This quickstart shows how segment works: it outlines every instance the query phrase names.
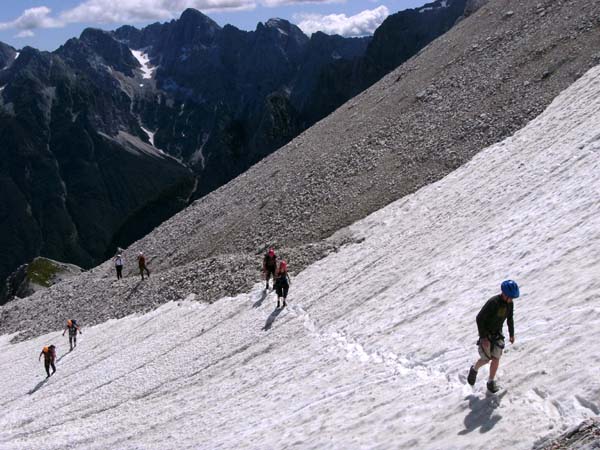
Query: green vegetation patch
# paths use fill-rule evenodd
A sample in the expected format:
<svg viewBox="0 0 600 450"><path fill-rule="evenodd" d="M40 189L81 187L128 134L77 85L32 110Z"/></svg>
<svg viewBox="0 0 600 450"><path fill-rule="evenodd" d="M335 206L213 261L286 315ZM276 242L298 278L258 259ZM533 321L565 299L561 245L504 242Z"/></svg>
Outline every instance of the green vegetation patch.
<svg viewBox="0 0 600 450"><path fill-rule="evenodd" d="M28 265L27 272L28 277L31 282L44 287L50 287L54 275L59 271L59 267L50 260L43 258L36 258Z"/></svg>

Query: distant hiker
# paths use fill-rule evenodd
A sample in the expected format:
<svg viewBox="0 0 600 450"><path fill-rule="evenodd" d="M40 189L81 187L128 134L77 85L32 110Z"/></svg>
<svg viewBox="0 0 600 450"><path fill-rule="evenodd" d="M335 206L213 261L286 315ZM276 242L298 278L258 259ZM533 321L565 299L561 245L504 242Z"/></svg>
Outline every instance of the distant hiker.
<svg viewBox="0 0 600 450"><path fill-rule="evenodd" d="M150 273L146 266L146 260L144 254L140 251L137 258L138 260L138 264L142 280L144 280L144 272L146 272L148 279L150 275Z"/></svg>
<svg viewBox="0 0 600 450"><path fill-rule="evenodd" d="M118 253L115 257L114 259L117 276L117 279L122 279L123 259L121 253Z"/></svg>
<svg viewBox="0 0 600 450"><path fill-rule="evenodd" d="M510 342L514 343L513 299L518 298L520 294L518 285L515 281L511 280L502 281L501 288L501 294L495 296L488 300L478 314L476 319L479 335L478 346L480 358L470 369L467 380L472 387L475 383L478 371L481 367L487 364L491 361L489 377L487 384L488 390L493 393L497 392L499 388L494 380L505 345L505 339L502 333L504 321L507 320Z"/></svg>
<svg viewBox="0 0 600 450"><path fill-rule="evenodd" d="M62 334L64 336L66 331L68 330L69 334L70 351L72 351L77 344L77 332L81 333L80 327L77 324L75 319L67 320L67 325L65 329Z"/></svg>
<svg viewBox="0 0 600 450"><path fill-rule="evenodd" d="M266 286L265 290L268 290L269 286L269 281L271 274L275 280L275 275L277 264L277 258L275 252L273 248L269 248L268 252L265 254L263 262L263 271L265 275L266 282Z"/></svg>
<svg viewBox="0 0 600 450"><path fill-rule="evenodd" d="M51 375L49 370L51 366L53 370L52 375L56 372L55 364L56 356L56 349L54 345L43 347L42 351L38 358L38 362L43 355L45 359L44 363L46 372L48 377L52 376Z"/></svg>
<svg viewBox="0 0 600 450"><path fill-rule="evenodd" d="M289 276L287 269L287 264L285 260L280 262L276 275L274 279L274 287L276 291L278 299L277 304L277 308L283 307L287 307L286 300L287 296L291 282ZM280 307L280 299L283 298L283 302Z"/></svg>

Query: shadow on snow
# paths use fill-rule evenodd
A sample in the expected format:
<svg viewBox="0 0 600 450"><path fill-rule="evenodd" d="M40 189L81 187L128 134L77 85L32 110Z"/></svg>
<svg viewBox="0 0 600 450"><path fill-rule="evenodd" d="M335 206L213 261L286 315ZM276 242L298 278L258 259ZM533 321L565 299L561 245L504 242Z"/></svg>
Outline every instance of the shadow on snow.
<svg viewBox="0 0 600 450"><path fill-rule="evenodd" d="M464 420L465 429L457 433L460 435L465 435L473 431L478 428L480 433L485 433L491 430L503 417L498 414L494 414L495 409L499 407L502 399L506 394L506 391L499 395L488 394L483 399L478 396L473 394L465 398L469 401L469 406L470 410Z"/></svg>
<svg viewBox="0 0 600 450"><path fill-rule="evenodd" d="M28 395L32 395L33 394L41 388L49 379L49 377L46 378L38 383L35 387L28 392Z"/></svg>
<svg viewBox="0 0 600 450"><path fill-rule="evenodd" d="M263 329L265 331L269 330L272 326L277 317L283 310L283 308L277 308L268 316L267 320Z"/></svg>
<svg viewBox="0 0 600 450"><path fill-rule="evenodd" d="M261 295L259 299L253 304L253 308L257 308L261 306L264 300L265 300L268 295L268 294L267 290L263 290L262 292L261 290Z"/></svg>

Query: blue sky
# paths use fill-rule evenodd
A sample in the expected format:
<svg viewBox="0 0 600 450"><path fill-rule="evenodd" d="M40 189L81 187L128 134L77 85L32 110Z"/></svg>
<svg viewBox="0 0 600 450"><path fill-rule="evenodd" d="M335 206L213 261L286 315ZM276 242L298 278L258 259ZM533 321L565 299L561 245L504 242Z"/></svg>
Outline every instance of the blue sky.
<svg viewBox="0 0 600 450"><path fill-rule="evenodd" d="M142 0L21 0L17 2L4 2L0 11L0 41L7 43L18 49L27 45L44 50L54 50L69 38L78 36L85 27L94 27L111 30L125 24L130 24L140 28L150 23L168 21L179 16L186 7L194 7L202 11L222 26L228 23L245 30L253 30L258 22L274 17L280 17L297 24L308 34L318 30L350 36L370 34L388 15L406 9L421 6L428 0Z"/></svg>

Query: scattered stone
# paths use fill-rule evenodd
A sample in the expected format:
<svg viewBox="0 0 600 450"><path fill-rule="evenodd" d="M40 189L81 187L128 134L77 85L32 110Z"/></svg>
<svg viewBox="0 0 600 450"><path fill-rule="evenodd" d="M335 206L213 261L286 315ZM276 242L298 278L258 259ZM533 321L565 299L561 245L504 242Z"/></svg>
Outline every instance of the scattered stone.
<svg viewBox="0 0 600 450"><path fill-rule="evenodd" d="M600 421L597 419L589 419L576 426L558 438L548 443L539 443L534 446L534 450L572 450L595 449L600 448Z"/></svg>

